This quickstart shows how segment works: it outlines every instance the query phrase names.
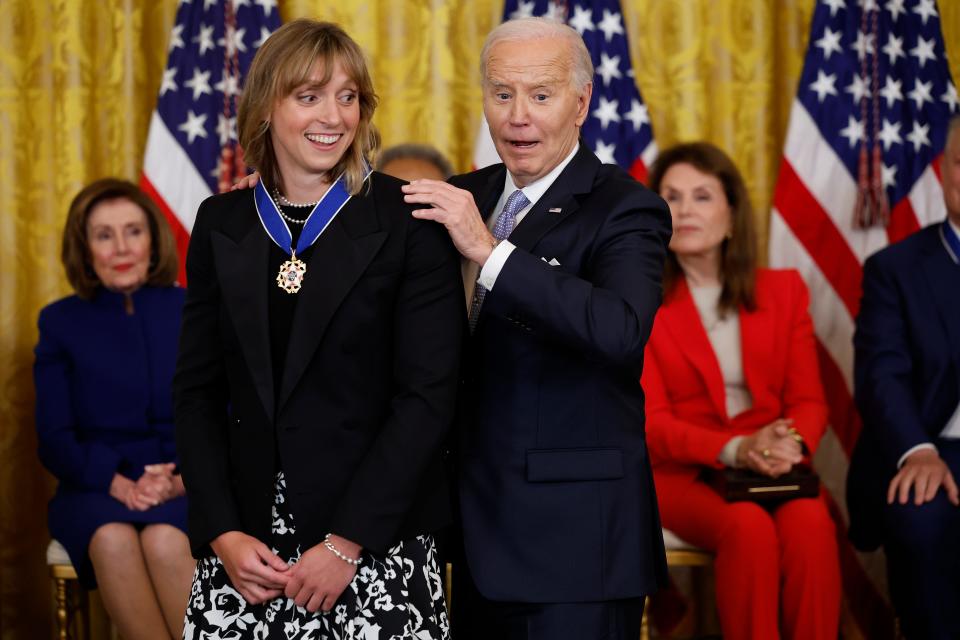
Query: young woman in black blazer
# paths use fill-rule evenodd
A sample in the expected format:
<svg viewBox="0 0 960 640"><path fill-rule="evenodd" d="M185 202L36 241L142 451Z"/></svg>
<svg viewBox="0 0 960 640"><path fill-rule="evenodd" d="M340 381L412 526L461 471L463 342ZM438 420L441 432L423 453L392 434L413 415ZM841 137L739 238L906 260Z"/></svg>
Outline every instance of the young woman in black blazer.
<svg viewBox="0 0 960 640"><path fill-rule="evenodd" d="M250 68L238 112L238 131L245 158L262 176L257 188L213 196L199 207L187 261L188 287L174 389L178 449L189 500L189 535L198 564L186 621L185 638L236 631L248 637L324 638L367 637L376 627L384 637L448 638L448 625L431 533L446 523L449 509L440 448L452 420L465 313L458 258L442 226L414 219L402 198L400 181L367 169L380 140L371 122L377 101L361 50L337 25L299 19L280 28L261 46Z"/></svg>

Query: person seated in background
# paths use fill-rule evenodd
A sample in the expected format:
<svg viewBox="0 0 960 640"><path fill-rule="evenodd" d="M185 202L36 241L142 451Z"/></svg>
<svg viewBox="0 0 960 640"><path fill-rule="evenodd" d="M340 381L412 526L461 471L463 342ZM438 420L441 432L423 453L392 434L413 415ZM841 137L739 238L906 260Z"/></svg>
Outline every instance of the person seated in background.
<svg viewBox="0 0 960 640"><path fill-rule="evenodd" d="M187 540L185 488L176 470L171 387L184 292L174 285L178 268L173 236L156 205L132 183L110 178L96 181L80 191L69 207L62 243L62 261L75 294L46 306L39 314L39 341L35 350L36 422L41 462L60 481L49 507L50 534L65 546L83 587L99 587L105 607L124 639L181 637L185 610L194 565Z"/></svg>
<svg viewBox="0 0 960 640"><path fill-rule="evenodd" d="M431 179L445 181L453 175L453 170L450 163L439 150L429 145L410 143L404 143L387 148L380 153L375 164L378 171L409 182L418 179Z"/></svg>
<svg viewBox="0 0 960 640"><path fill-rule="evenodd" d="M960 600L960 498L955 478L960 468L960 116L951 121L942 163L942 183L948 218L872 255L864 264L862 299L855 332L855 398L864 426L851 458L847 487L851 542L864 551L884 545L892 601L906 638L930 640L960 637L960 623L954 611Z"/></svg>
<svg viewBox="0 0 960 640"><path fill-rule="evenodd" d="M721 630L725 639L758 638L837 639L841 590L836 534L824 498L794 498L767 508L755 502L728 502L705 480L703 472L727 467L748 469L773 478L786 473L812 453L826 428L827 410L820 381L806 287L796 271L757 269L753 216L742 177L729 157L710 143L682 144L662 152L651 170L651 187L668 202L674 224L664 275L665 300L655 320L641 380L646 396L647 434L663 525L690 543L715 553L716 593Z"/></svg>

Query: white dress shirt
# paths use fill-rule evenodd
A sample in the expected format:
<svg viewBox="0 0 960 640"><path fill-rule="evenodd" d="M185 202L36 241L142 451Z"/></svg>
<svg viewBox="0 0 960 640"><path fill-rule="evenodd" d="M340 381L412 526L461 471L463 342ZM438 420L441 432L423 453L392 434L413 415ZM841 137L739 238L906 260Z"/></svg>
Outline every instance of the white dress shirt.
<svg viewBox="0 0 960 640"><path fill-rule="evenodd" d="M530 210L551 186L577 153L580 145L576 145L565 159L546 175L521 189L530 204L516 214L514 228L519 224ZM498 276L509 256L516 247L507 240L503 240L493 250L480 271L477 282L483 286L489 291L493 289ZM518 189L511 174L507 170L503 192L493 212L487 222L488 229L493 229L510 195Z"/></svg>

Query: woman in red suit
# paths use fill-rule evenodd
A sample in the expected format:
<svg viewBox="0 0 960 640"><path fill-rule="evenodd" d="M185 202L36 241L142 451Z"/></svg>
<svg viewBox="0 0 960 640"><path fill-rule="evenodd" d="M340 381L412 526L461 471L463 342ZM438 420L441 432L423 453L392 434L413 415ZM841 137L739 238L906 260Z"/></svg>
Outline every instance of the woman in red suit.
<svg viewBox="0 0 960 640"><path fill-rule="evenodd" d="M737 466L776 478L812 454L825 430L827 411L820 382L806 287L796 272L757 269L753 218L744 183L734 164L722 151L706 142L679 145L661 154L651 172L651 186L670 204L674 228L664 277L665 297L647 347L642 383L647 399L647 433L663 525L688 542L715 553L716 592L722 633L726 639L837 639L841 589L835 529L824 498L796 498L769 508L753 502L727 502L703 478L703 471Z"/></svg>

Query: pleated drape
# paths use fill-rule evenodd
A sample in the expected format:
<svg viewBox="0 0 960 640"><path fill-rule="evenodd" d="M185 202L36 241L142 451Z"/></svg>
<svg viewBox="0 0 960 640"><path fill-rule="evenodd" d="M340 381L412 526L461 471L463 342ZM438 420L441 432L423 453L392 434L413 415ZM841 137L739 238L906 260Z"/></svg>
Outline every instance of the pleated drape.
<svg viewBox="0 0 960 640"><path fill-rule="evenodd" d="M52 619L50 589L42 555L47 541L45 507L54 483L37 462L33 417L32 348L36 342L36 312L45 304L69 292L59 260L61 230L70 198L87 182L106 175L138 178L149 118L155 103L177 0L0 0L0 640L31 640L48 636ZM630 38L635 70L661 148L680 140L707 138L729 151L743 170L757 213L758 226L765 246L768 211L788 116L806 45L814 0L623 0L624 19ZM432 143L449 156L458 170L468 170L480 114L477 61L482 38L501 18L502 0L279 0L283 18L309 16L339 22L367 49L381 103L376 119L387 145L408 141ZM939 6L954 79L960 78L960 2L940 0Z"/></svg>

